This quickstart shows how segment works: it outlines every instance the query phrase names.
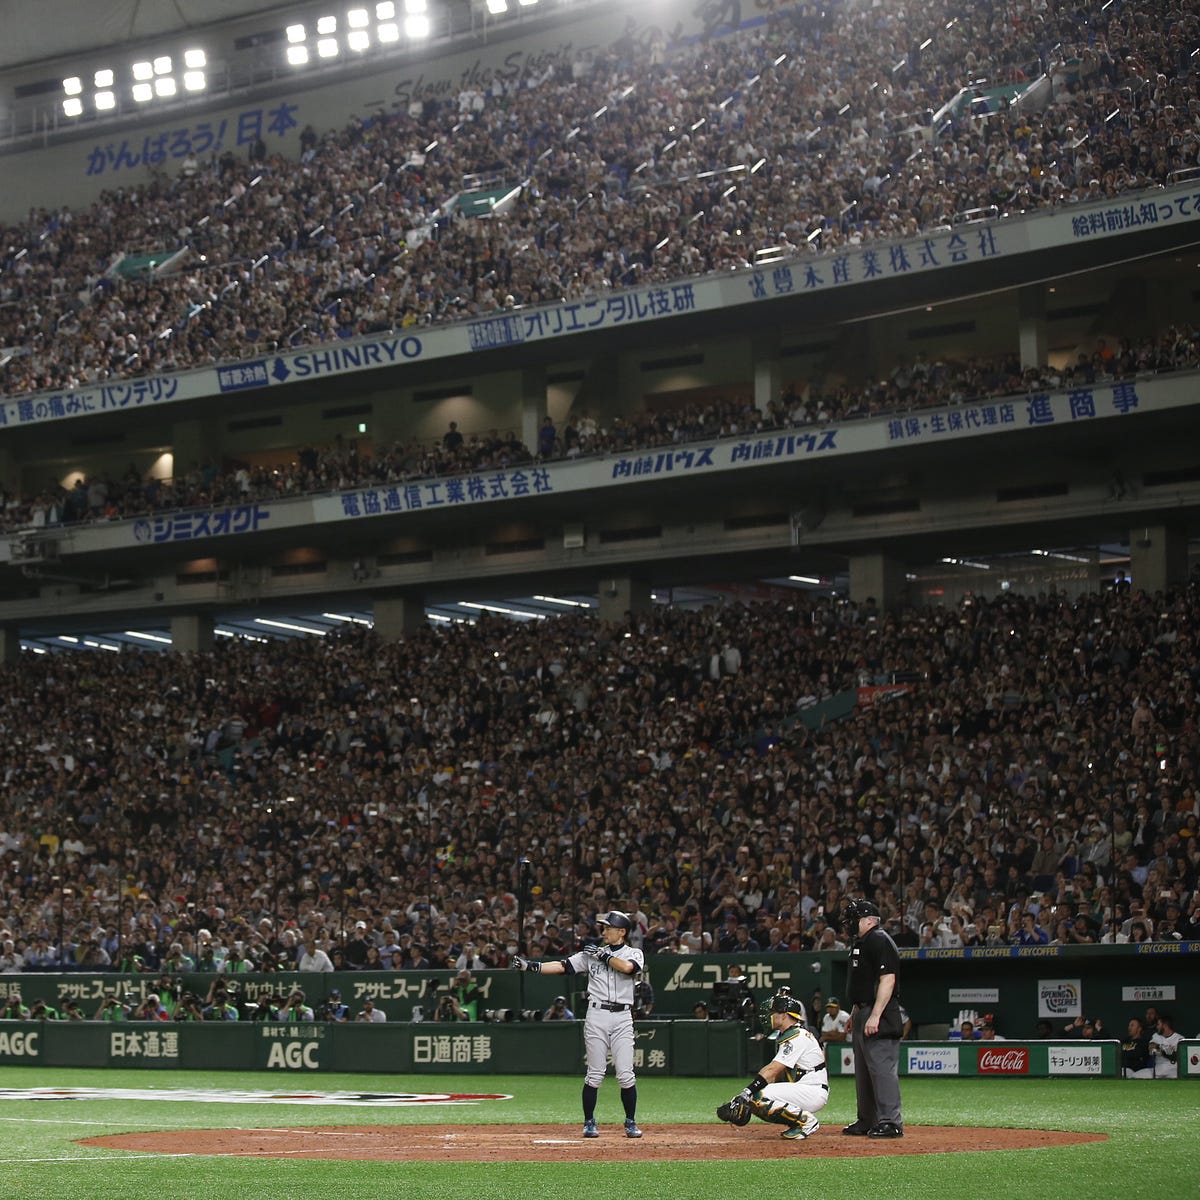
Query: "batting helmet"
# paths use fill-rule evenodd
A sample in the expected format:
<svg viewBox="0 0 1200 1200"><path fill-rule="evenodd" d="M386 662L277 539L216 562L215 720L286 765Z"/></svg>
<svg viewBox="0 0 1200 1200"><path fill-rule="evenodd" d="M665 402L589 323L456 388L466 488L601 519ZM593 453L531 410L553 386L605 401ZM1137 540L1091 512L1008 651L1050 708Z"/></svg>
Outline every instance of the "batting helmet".
<svg viewBox="0 0 1200 1200"><path fill-rule="evenodd" d="M630 917L621 912L614 910L597 916L597 924L601 926L609 925L623 930L627 933L633 929L633 923Z"/></svg>
<svg viewBox="0 0 1200 1200"><path fill-rule="evenodd" d="M842 925L852 934L857 933L858 921L864 917L870 917L881 918L880 910L874 902L864 899L854 899L847 903L842 914Z"/></svg>

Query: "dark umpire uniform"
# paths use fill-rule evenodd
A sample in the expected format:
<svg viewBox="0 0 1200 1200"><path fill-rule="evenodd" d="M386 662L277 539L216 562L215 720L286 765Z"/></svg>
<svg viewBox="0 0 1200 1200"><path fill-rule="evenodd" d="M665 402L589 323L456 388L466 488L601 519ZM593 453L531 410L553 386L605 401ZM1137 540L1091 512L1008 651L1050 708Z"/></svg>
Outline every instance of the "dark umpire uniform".
<svg viewBox="0 0 1200 1200"><path fill-rule="evenodd" d="M845 1135L878 1138L903 1138L899 1076L899 1044L904 1025L899 1002L899 952L891 937L881 927L878 906L867 900L851 900L844 909L843 921L852 940L846 991L850 1008L857 1094L857 1120L843 1130Z"/></svg>

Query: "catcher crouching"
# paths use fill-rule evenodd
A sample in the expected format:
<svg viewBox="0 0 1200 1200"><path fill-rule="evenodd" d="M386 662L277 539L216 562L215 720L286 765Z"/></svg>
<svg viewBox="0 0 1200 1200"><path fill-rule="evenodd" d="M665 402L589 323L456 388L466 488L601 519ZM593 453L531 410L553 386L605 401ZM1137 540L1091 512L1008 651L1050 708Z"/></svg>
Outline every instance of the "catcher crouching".
<svg viewBox="0 0 1200 1200"><path fill-rule="evenodd" d="M740 1093L717 1108L716 1114L722 1121L744 1127L754 1115L766 1122L785 1126L781 1136L787 1139L806 1139L820 1128L816 1114L827 1105L829 1094L828 1076L822 1046L803 1025L803 1004L784 990L764 1002L762 1019L770 1037L778 1043L775 1055Z"/></svg>

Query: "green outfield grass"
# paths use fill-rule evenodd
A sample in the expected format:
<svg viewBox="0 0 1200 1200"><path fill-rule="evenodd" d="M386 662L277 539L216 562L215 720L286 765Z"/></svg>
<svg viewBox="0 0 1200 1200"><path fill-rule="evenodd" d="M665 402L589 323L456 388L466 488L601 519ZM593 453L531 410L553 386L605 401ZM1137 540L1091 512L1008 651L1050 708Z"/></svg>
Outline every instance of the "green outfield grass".
<svg viewBox="0 0 1200 1200"><path fill-rule="evenodd" d="M1188 1081L911 1080L904 1087L906 1123L1060 1129L1107 1133L1109 1142L1057 1149L840 1160L808 1158L801 1142L791 1159L760 1163L647 1163L631 1174L627 1165L556 1164L413 1164L148 1157L78 1146L75 1139L110 1133L189 1128L442 1123L579 1125L579 1080L565 1077L444 1077L71 1070L0 1069L0 1087L230 1088L251 1090L510 1092L515 1099L464 1108L360 1108L137 1101L0 1101L0 1192L6 1198L161 1200L366 1200L394 1196L409 1200L500 1200L592 1200L711 1197L733 1200L802 1196L944 1199L1000 1196L1060 1200L1200 1197L1200 1155L1196 1135L1200 1088ZM669 1138L672 1124L714 1120L713 1109L743 1081L645 1079L639 1085L639 1118L648 1138ZM852 1082L834 1081L831 1103L820 1118L832 1135L854 1116ZM619 1126L619 1096L611 1078L602 1090L598 1116L602 1125Z"/></svg>

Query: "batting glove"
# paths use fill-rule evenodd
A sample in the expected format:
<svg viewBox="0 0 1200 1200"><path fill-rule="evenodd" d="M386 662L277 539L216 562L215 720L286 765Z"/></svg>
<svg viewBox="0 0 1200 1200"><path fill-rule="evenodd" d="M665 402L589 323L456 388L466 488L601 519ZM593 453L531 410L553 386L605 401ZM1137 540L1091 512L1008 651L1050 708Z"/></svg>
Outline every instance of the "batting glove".
<svg viewBox="0 0 1200 1200"><path fill-rule="evenodd" d="M539 961L529 960L520 956L513 956L510 962L510 967L518 971L527 971L533 973L541 973L542 965Z"/></svg>

